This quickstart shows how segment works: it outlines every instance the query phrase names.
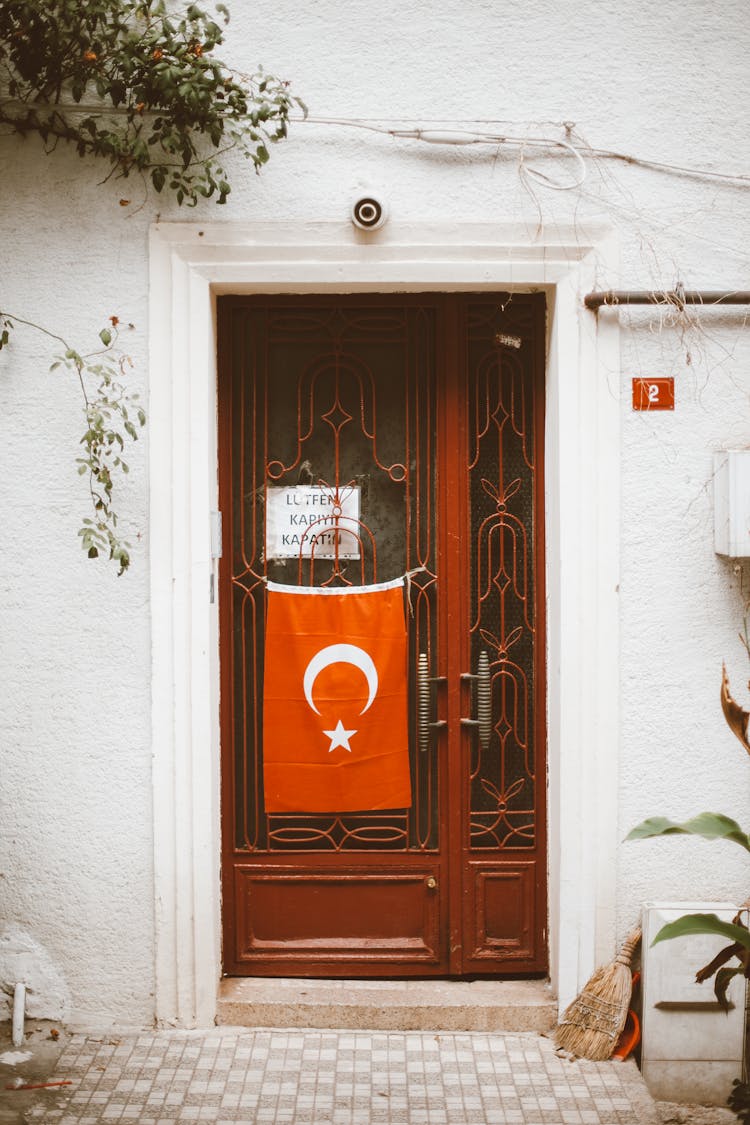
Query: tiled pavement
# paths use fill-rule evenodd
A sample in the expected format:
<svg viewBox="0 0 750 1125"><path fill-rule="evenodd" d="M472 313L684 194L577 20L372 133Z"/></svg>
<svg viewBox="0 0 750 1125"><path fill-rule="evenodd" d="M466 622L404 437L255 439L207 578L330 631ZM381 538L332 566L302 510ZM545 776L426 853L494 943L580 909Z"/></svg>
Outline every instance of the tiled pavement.
<svg viewBox="0 0 750 1125"><path fill-rule="evenodd" d="M654 1125L660 1119L634 1063L571 1062L556 1056L552 1041L534 1034L269 1030L218 1028L200 1032L167 1031L99 1037L72 1035L50 1080L71 1080L72 1086L44 1089L24 1120L45 1125L168 1125L203 1122L221 1125L272 1123L352 1125L512 1125Z"/></svg>

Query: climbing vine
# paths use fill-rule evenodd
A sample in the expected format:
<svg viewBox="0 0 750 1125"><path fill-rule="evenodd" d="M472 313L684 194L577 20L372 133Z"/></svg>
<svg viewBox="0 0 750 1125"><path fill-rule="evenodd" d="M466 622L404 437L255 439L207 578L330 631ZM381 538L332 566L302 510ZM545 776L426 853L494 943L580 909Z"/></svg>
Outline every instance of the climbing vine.
<svg viewBox="0 0 750 1125"><path fill-rule="evenodd" d="M117 474L129 474L129 465L125 458L126 442L138 440L138 431L145 425L146 415L137 393L128 390L125 379L132 361L118 349L119 319L116 315L109 318L110 325L99 332L100 348L83 356L62 337L39 325L14 315L0 314L0 350L9 343L11 331L16 323L35 329L57 342L62 350L51 365L51 372L63 367L74 374L81 390L85 419L85 432L80 440L81 454L76 460L79 474L87 477L92 514L84 518L78 534L89 558L108 557L118 565L118 574L124 573L130 565L130 543L120 536L117 513L113 504L114 484Z"/></svg>
<svg viewBox="0 0 750 1125"><path fill-rule="evenodd" d="M288 91L288 83L260 71L249 77L230 68L215 53L230 15L225 4L216 3L214 16L196 2L179 9L163 0L73 0L2 0L0 7L0 126L22 137L38 134L50 154L61 141L73 146L80 158L94 157L109 167L105 179L140 174L146 185L192 207L205 197L223 205L231 189L222 159L230 150L246 157L258 172L269 159L269 147L286 136L290 111L305 105ZM119 320L115 315L99 335L101 348L84 354L55 332L0 308L0 351L9 344L14 324L29 326L56 340L63 348L50 369L64 368L73 374L81 392L86 422L77 471L87 477L92 508L78 534L89 558L109 557L123 574L130 564L130 544L120 536L113 494L116 476L130 471L124 453L146 422L145 412L126 382L130 360L117 349Z"/></svg>
<svg viewBox="0 0 750 1125"><path fill-rule="evenodd" d="M286 136L290 109L303 104L289 93L287 83L262 72L248 77L233 70L213 53L223 43L223 27L201 5L192 2L179 15L163 0L54 0L40 5L36 0L5 0L0 6L0 122L22 136L37 133L50 149L62 140L73 145L78 155L99 157L110 166L110 174L126 177L139 171L159 193L166 188L180 204L214 196L222 204L231 190L222 161L228 151L237 150L259 170L269 159L269 146ZM216 17L228 22L228 9L219 2Z"/></svg>

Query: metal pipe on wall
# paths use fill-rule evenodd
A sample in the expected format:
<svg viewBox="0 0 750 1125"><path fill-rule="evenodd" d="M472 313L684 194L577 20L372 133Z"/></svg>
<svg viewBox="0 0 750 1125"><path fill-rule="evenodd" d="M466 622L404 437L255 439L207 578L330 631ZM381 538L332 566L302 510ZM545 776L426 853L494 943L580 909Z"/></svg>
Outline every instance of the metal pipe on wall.
<svg viewBox="0 0 750 1125"><path fill-rule="evenodd" d="M689 290L678 289L670 291L630 291L622 290L594 291L584 296L584 306L596 312L603 306L632 305L672 305L678 308L688 305L703 305L707 306L726 305L750 305L750 291L733 291Z"/></svg>

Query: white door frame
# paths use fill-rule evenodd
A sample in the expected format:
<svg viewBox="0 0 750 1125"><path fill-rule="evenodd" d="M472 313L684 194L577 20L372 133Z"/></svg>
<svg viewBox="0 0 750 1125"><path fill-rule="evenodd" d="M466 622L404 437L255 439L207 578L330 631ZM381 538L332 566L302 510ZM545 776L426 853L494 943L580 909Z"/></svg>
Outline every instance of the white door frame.
<svg viewBox="0 0 750 1125"><path fill-rule="evenodd" d="M615 317L587 312L581 301L600 273L616 267L616 244L608 228L542 231L532 239L525 228L496 224L388 225L373 235L360 234L348 222L233 224L170 223L153 226L150 239L150 384L149 433L152 710L157 1021L187 1028L213 1024L221 966L218 606L212 602L211 513L217 506L217 456L215 295L222 293L545 289L548 302L547 400L545 463L548 651L549 811L549 941L552 982L562 1006L574 996L596 963L611 956L614 946L617 797L619 662L617 585L619 580L619 348Z"/></svg>

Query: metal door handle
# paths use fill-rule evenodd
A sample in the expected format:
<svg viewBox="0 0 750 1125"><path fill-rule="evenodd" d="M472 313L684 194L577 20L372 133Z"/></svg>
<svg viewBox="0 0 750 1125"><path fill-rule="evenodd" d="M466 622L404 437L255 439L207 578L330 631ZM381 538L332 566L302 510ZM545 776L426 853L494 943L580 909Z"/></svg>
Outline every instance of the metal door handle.
<svg viewBox="0 0 750 1125"><path fill-rule="evenodd" d="M418 730L418 751L425 753L429 748L432 731L441 729L447 726L445 720L434 721L430 719L433 709L431 684L445 682L445 677L430 677L428 657L426 653L420 653L418 657L417 674L417 708Z"/></svg>
<svg viewBox="0 0 750 1125"><path fill-rule="evenodd" d="M461 673L461 679L465 681L471 681L476 683L476 719L461 717L461 725L477 728L480 744L484 750L489 744L492 728L491 678L488 654L483 650L478 657L477 674L467 673Z"/></svg>

